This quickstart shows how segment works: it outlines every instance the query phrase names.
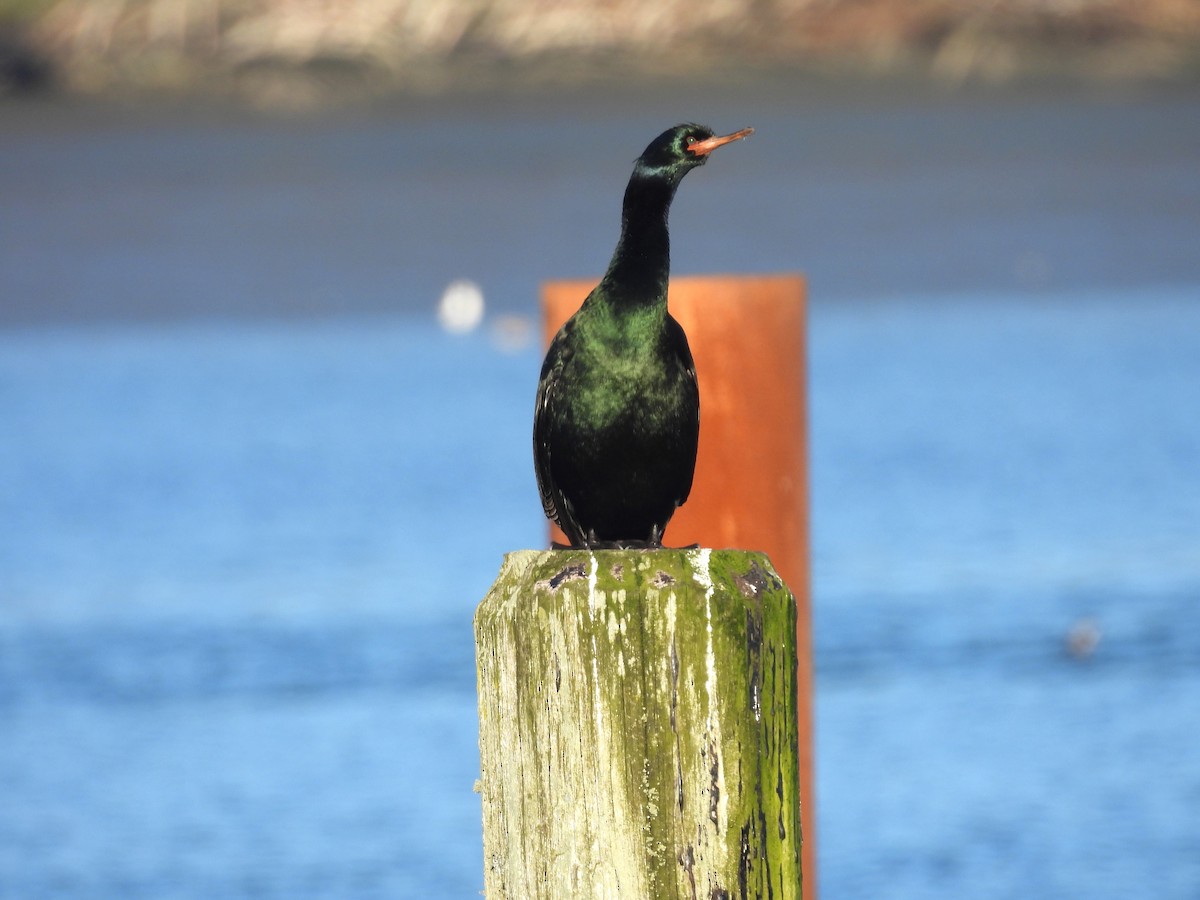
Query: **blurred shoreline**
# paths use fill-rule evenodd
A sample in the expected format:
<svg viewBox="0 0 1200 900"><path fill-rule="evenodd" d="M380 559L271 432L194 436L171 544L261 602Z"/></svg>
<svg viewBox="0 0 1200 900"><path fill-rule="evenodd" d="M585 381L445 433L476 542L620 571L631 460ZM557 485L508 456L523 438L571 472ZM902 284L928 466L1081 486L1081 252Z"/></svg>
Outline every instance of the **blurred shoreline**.
<svg viewBox="0 0 1200 900"><path fill-rule="evenodd" d="M669 0L651 5L615 0L362 0L346 4L270 0L0 0L0 94L232 102L255 109L309 110L356 104L604 88L661 83L671 88L782 81L818 89L896 83L945 89L966 86L1192 84L1200 77L1200 5L1189 0L1020 0L982 5L951 0L831 0L730 0L702 3Z"/></svg>
<svg viewBox="0 0 1200 900"><path fill-rule="evenodd" d="M805 271L815 299L1066 293L1200 285L1196 250L1196 74L1182 65L1152 74L1129 63L1118 74L1026 65L1004 76L947 68L947 38L874 64L863 50L788 58L782 27L774 51L756 53L750 30L677 36L662 53L647 52L654 31L675 21L641 20L616 0L599 7L584 0L569 9L622 11L622 22L645 21L641 35L603 53L600 44L569 54L570 30L535 53L499 50L484 40L498 25L478 23L438 56L375 50L375 57L345 37L348 23L313 41L307 53L249 63L234 51L238 22L256 8L262 15L291 9L290 0L248 0L221 20L220 38L205 51L189 18L217 0L107 0L118 16L65 44L93 0L22 0L45 47L71 47L63 70L37 87L0 92L0 211L8 229L0 251L0 326L432 313L447 285L467 278L483 287L489 313L528 315L542 280L592 275L603 266L614 236L621 190L635 149L665 124L688 117L720 128L753 124L760 133L739 151L738 163L714 167L707 188L681 196L672 266L679 273ZM401 9L400 1L312 5L292 11L308 26L339 9L349 20L370 8ZM151 10L185 10L175 43L160 37L159 50L146 50ZM142 50L180 59L177 80L159 78L167 68L129 68ZM322 63L334 34L351 62L340 68ZM1002 10L1066 9L1065 0L1028 0ZM399 27L391 19L364 34L382 42ZM538 2L481 4L514 15ZM1116 54L1117 38L1095 38L1095 51ZM610 46L621 42L616 27L596 30ZM77 63L93 80L74 80L65 73ZM391 69L362 63L362 58L392 59ZM438 5L409 0L409 11ZM1102 7L1079 0L1070 9Z"/></svg>

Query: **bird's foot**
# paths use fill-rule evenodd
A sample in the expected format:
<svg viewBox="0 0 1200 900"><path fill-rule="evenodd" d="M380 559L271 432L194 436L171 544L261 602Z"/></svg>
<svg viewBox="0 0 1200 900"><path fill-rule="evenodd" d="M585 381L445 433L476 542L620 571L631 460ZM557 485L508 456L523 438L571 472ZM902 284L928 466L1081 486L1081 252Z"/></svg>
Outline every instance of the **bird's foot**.
<svg viewBox="0 0 1200 900"><path fill-rule="evenodd" d="M603 540L598 538L593 531L589 531L580 541L571 543L551 542L551 548L555 550L645 550L688 550L697 549L701 546L697 543L678 548L664 547L661 540L662 530L659 526L654 526L649 537L645 540L637 539Z"/></svg>
<svg viewBox="0 0 1200 900"><path fill-rule="evenodd" d="M658 542L642 541L601 541L597 540L576 545L552 541L551 550L692 550L699 549L701 545L696 543L679 547L668 547Z"/></svg>
<svg viewBox="0 0 1200 900"><path fill-rule="evenodd" d="M652 527L650 538L645 541L631 541L623 542L623 549L672 550L685 550L698 549L700 545L696 543L682 547L675 548L666 546L662 543L663 529L656 525Z"/></svg>
<svg viewBox="0 0 1200 900"><path fill-rule="evenodd" d="M577 543L563 543L556 541L551 541L551 549L556 550L649 550L662 549L661 543L647 540L602 540L591 537Z"/></svg>
<svg viewBox="0 0 1200 900"><path fill-rule="evenodd" d="M590 540L584 544L584 549L595 550L636 550L659 549L660 545L652 543L648 541L624 540L607 541L603 540Z"/></svg>

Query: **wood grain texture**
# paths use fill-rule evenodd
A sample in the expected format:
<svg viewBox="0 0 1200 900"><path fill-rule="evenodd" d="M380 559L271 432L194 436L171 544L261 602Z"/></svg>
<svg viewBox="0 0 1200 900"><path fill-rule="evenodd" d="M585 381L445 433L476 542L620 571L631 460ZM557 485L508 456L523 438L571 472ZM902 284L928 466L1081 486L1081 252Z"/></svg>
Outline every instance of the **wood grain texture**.
<svg viewBox="0 0 1200 900"><path fill-rule="evenodd" d="M490 900L578 897L611 898L800 898L801 836L795 700L795 600L764 555L742 551L666 550L660 551L522 551L509 554L493 588L476 613L486 894Z"/></svg>

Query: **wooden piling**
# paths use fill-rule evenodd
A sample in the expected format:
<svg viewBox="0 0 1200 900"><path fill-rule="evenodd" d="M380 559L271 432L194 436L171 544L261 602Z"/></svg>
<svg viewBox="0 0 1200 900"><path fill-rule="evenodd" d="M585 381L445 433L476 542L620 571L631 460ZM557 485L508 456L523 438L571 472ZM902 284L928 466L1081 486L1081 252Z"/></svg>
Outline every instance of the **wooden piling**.
<svg viewBox="0 0 1200 900"><path fill-rule="evenodd" d="M702 549L647 551L521 551L507 555L501 574L475 615L480 717L481 783L484 813L485 892L489 900L681 900L745 898L799 899L801 890L800 821L796 718L795 600L762 553Z"/></svg>
<svg viewBox="0 0 1200 900"><path fill-rule="evenodd" d="M692 496L667 526L666 540L671 546L736 547L765 551L796 597L797 699L801 796L803 801L805 900L816 900L816 841L808 507L805 282L801 276L707 276L671 278L668 308L686 331L696 364L701 400L700 444ZM596 279L544 283L542 293L546 344L596 284ZM551 532L554 540L565 540L555 527Z"/></svg>

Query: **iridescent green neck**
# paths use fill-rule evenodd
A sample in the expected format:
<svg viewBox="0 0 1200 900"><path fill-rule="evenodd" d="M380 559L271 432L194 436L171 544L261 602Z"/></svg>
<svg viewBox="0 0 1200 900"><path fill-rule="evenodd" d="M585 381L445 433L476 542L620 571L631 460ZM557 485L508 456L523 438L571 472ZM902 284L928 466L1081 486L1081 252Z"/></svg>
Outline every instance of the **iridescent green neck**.
<svg viewBox="0 0 1200 900"><path fill-rule="evenodd" d="M644 168L639 162L628 184L623 203L621 235L608 269L597 290L605 301L618 309L658 304L665 308L670 269L668 214L681 174Z"/></svg>

